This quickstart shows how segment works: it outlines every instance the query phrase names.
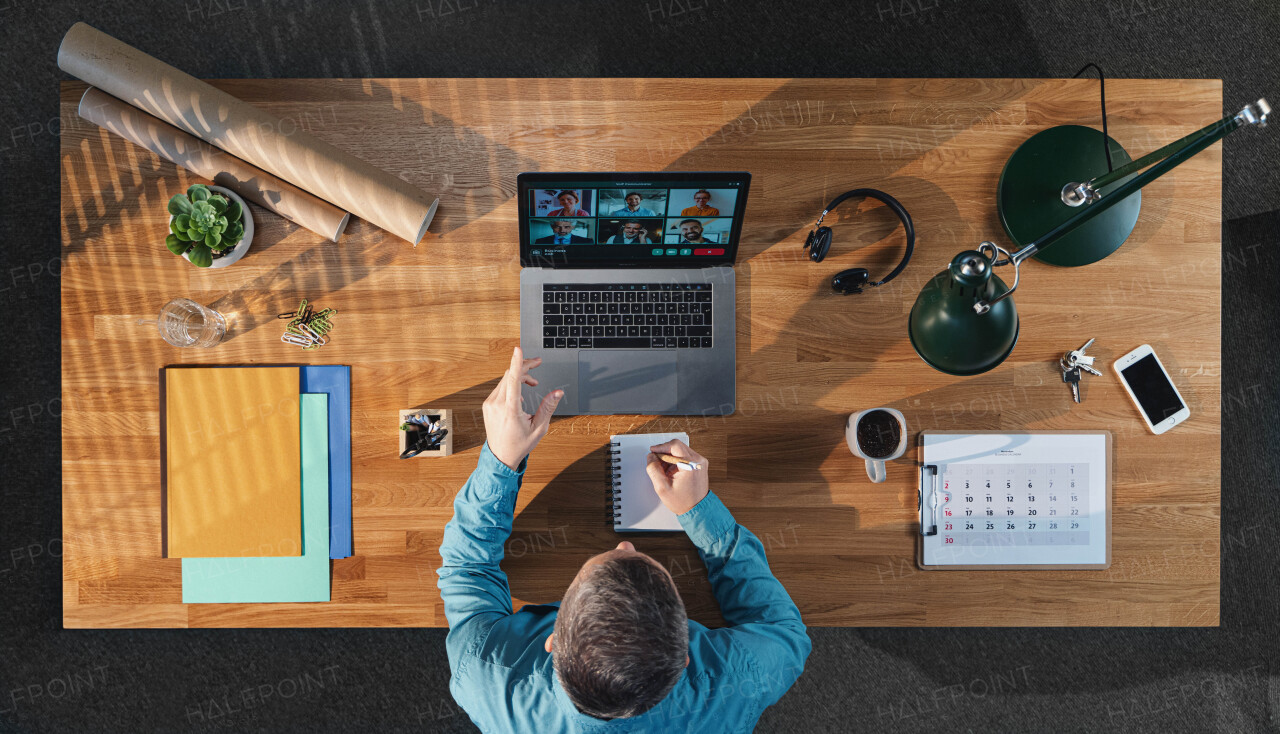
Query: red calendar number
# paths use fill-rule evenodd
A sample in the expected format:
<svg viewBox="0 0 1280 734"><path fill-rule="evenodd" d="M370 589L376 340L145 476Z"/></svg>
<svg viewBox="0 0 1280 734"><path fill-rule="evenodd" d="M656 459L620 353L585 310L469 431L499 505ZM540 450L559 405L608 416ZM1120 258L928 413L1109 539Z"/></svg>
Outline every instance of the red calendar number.
<svg viewBox="0 0 1280 734"><path fill-rule="evenodd" d="M954 538L950 536L946 536L945 539L945 543L947 544L951 544L954 542Z"/></svg>
<svg viewBox="0 0 1280 734"><path fill-rule="evenodd" d="M952 530L953 528L952 523L946 523L945 526L944 530Z"/></svg>

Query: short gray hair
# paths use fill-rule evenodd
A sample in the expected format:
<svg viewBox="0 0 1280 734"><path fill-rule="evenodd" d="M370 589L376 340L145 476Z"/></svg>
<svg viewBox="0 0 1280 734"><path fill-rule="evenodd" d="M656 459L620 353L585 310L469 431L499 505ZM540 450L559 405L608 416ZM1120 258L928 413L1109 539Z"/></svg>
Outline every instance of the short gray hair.
<svg viewBox="0 0 1280 734"><path fill-rule="evenodd" d="M688 622L685 607L670 577L659 566L643 558L633 556L609 559L587 570L563 598L554 627L553 666L568 697L582 713L605 720L638 716L665 699L680 677L688 660Z"/></svg>

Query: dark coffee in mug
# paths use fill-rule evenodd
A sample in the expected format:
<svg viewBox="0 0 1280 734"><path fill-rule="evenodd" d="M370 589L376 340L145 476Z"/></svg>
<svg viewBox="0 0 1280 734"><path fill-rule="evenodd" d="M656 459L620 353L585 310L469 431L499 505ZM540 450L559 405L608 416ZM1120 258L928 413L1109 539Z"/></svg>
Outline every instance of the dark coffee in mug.
<svg viewBox="0 0 1280 734"><path fill-rule="evenodd" d="M883 410L875 410L862 415L856 428L856 436L859 448L868 457L875 459L890 457L900 445L902 434L902 427L895 415Z"/></svg>

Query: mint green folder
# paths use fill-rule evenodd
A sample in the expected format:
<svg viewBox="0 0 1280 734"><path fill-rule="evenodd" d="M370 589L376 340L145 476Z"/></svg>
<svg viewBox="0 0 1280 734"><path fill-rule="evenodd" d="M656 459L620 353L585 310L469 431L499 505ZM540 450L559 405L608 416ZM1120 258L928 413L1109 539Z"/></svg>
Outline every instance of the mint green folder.
<svg viewBox="0 0 1280 734"><path fill-rule="evenodd" d="M300 556L218 558L182 558L183 603L317 602L330 601L329 547L328 416L328 394L302 394L300 406L301 441L302 529L303 548ZM235 461L237 457L227 456L222 460Z"/></svg>

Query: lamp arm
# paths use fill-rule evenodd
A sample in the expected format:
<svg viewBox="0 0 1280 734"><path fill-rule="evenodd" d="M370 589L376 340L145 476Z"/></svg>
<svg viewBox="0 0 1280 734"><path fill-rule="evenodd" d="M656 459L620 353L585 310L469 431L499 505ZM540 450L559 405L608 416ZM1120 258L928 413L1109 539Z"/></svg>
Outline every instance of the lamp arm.
<svg viewBox="0 0 1280 734"><path fill-rule="evenodd" d="M1098 190L1165 158L1186 146L1205 141L1211 144L1240 126L1234 115L1224 118L1178 140L1168 144L1109 173L1098 176L1085 184L1091 189Z"/></svg>
<svg viewBox="0 0 1280 734"><path fill-rule="evenodd" d="M1180 139L1164 146L1121 167L1082 183L1067 183L1062 192L1063 203L1073 207L1094 203L1102 197L1101 189L1120 180L1150 165L1189 148L1195 149L1184 160L1244 125L1257 124L1264 128L1271 108L1264 97L1255 102L1247 105L1239 112L1228 116Z"/></svg>
<svg viewBox="0 0 1280 734"><path fill-rule="evenodd" d="M1119 203L1132 194L1245 124L1258 124L1261 128L1265 126L1270 107L1265 99L1260 99L1255 103L1248 105L1240 112L1212 124L1203 129L1095 180L1114 181L1158 158L1164 158L1146 170L1130 177L1104 196L1094 191L1090 199L1081 203L1087 206L1040 237L1011 253L990 243L982 243L993 247L992 266L1012 263L1015 268L1014 286L990 300L980 300L973 305L977 314L986 314L992 305L1007 297L1012 293L1018 282L1018 269L1022 261L1043 250L1064 235ZM996 252L1004 252L1008 258L1003 261L995 261Z"/></svg>

